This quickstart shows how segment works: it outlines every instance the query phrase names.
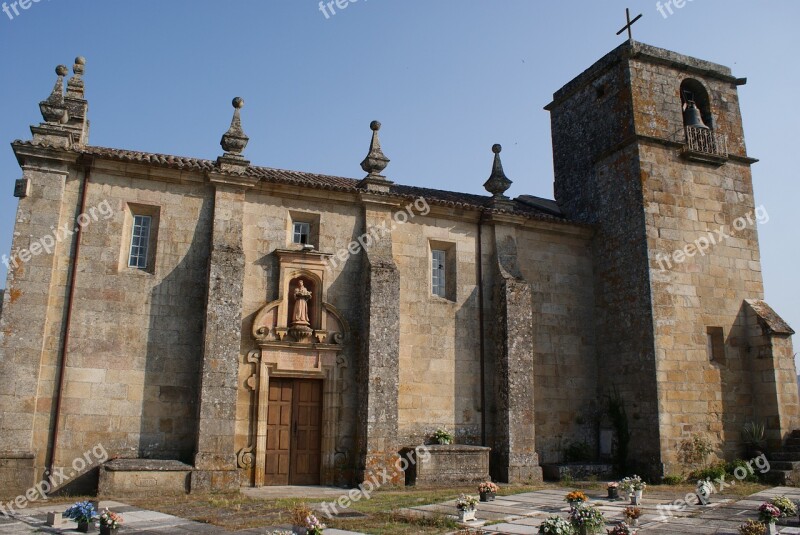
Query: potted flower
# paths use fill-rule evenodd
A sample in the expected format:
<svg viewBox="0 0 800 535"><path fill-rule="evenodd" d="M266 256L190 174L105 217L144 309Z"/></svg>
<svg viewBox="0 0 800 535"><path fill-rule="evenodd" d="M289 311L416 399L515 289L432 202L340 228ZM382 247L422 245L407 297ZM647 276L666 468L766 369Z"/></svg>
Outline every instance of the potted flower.
<svg viewBox="0 0 800 535"><path fill-rule="evenodd" d="M87 533L95 527L94 522L97 515L97 511L92 503L88 501L76 503L65 511L64 517L77 523L78 525L77 531L84 533Z"/></svg>
<svg viewBox="0 0 800 535"><path fill-rule="evenodd" d="M570 510L569 517L570 522L575 530L580 535L591 535L601 531L605 524L605 519L602 513L595 507L584 503L580 503Z"/></svg>
<svg viewBox="0 0 800 535"><path fill-rule="evenodd" d="M635 527L638 527L639 523L639 519L642 514L641 508L634 506L627 506L623 512L626 520L626 523Z"/></svg>
<svg viewBox="0 0 800 535"><path fill-rule="evenodd" d="M444 429L440 428L433 433L432 437L438 444L443 445L447 445L452 444L453 440L453 435Z"/></svg>
<svg viewBox="0 0 800 535"><path fill-rule="evenodd" d="M494 501L497 493L498 489L497 485L490 481L487 481L480 484L479 488L480 500L482 502L487 502Z"/></svg>
<svg viewBox="0 0 800 535"><path fill-rule="evenodd" d="M306 517L305 522L306 531L306 535L322 535L326 526L322 524L313 514Z"/></svg>
<svg viewBox="0 0 800 535"><path fill-rule="evenodd" d="M785 519L792 518L798 514L797 506L793 501L784 495L780 495L772 499L770 503L780 510L781 514L778 522L782 524L785 522Z"/></svg>
<svg viewBox="0 0 800 535"><path fill-rule="evenodd" d="M781 510L769 502L764 502L759 508L759 520L766 526L768 534L777 534L777 530L775 526L777 520L781 515Z"/></svg>
<svg viewBox="0 0 800 535"><path fill-rule="evenodd" d="M551 516L542 523L539 527L538 534L541 535L570 535L574 534L574 529L571 523L564 519L558 516Z"/></svg>
<svg viewBox="0 0 800 535"><path fill-rule="evenodd" d="M619 499L619 483L615 481L614 482L610 482L607 484L608 500L615 500Z"/></svg>
<svg viewBox="0 0 800 535"><path fill-rule="evenodd" d="M619 522L611 529L607 531L608 535L636 535L637 531L631 528L627 523L623 522Z"/></svg>
<svg viewBox="0 0 800 535"><path fill-rule="evenodd" d="M695 493L698 499L699 505L708 505L710 502L710 498L713 493L715 489L712 483L709 479L704 480L698 480L696 488Z"/></svg>
<svg viewBox="0 0 800 535"><path fill-rule="evenodd" d="M589 499L587 495L582 491L576 490L567 494L564 499L566 501L569 503L570 508L573 508L580 504L587 502Z"/></svg>
<svg viewBox="0 0 800 535"><path fill-rule="evenodd" d="M471 520L475 520L475 516L478 500L473 496L462 494L456 501L456 507L459 513L459 522L466 522Z"/></svg>
<svg viewBox="0 0 800 535"><path fill-rule="evenodd" d="M100 535L115 535L123 522L123 518L121 514L112 512L105 508L99 517Z"/></svg>
<svg viewBox="0 0 800 535"><path fill-rule="evenodd" d="M632 475L634 476L624 478L621 482L622 487L629 495L632 505L640 505L643 492L646 487L646 483L637 475Z"/></svg>
<svg viewBox="0 0 800 535"><path fill-rule="evenodd" d="M766 535L767 531L766 527L763 523L750 519L745 523L741 525L738 529L740 535Z"/></svg>

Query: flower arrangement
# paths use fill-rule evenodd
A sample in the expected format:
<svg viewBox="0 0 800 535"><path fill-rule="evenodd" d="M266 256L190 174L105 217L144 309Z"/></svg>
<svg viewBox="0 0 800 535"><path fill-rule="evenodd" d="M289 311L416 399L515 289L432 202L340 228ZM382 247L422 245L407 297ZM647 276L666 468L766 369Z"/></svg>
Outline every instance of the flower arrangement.
<svg viewBox="0 0 800 535"><path fill-rule="evenodd" d="M453 435L444 429L443 428L439 428L433 433L432 438L440 444L445 445L451 444L453 440Z"/></svg>
<svg viewBox="0 0 800 535"><path fill-rule="evenodd" d="M322 535L324 530L326 526L322 524L313 514L306 517L305 521L306 533L308 535Z"/></svg>
<svg viewBox="0 0 800 535"><path fill-rule="evenodd" d="M608 483L607 484L607 488L610 489L615 489L619 488L619 482L613 481Z"/></svg>
<svg viewBox="0 0 800 535"><path fill-rule="evenodd" d="M774 506L779 509L781 513L780 517L782 518L795 517L798 513L797 507L795 503L784 495L776 497L772 499L770 503Z"/></svg>
<svg viewBox="0 0 800 535"><path fill-rule="evenodd" d="M123 516L120 514L112 512L105 508L99 517L99 522L101 526L104 526L112 530L120 528L124 521Z"/></svg>
<svg viewBox="0 0 800 535"><path fill-rule="evenodd" d="M611 529L606 531L610 535L635 535L636 531L630 527L626 522L620 522Z"/></svg>
<svg viewBox="0 0 800 535"><path fill-rule="evenodd" d="M646 488L646 484L639 475L634 475L630 477L626 477L621 481L621 485L623 489L627 492L632 493L636 491L642 491Z"/></svg>
<svg viewBox="0 0 800 535"><path fill-rule="evenodd" d="M476 509L478 499L473 496L467 495L462 494L456 501L456 508L461 511L470 511Z"/></svg>
<svg viewBox="0 0 800 535"><path fill-rule="evenodd" d="M92 503L88 501L77 502L66 510L64 514L64 517L73 521L79 524L88 524L93 522L97 515L97 511Z"/></svg>
<svg viewBox="0 0 800 535"><path fill-rule="evenodd" d="M290 515L292 523L295 526L301 527L306 525L306 519L313 515L313 511L310 509L306 503L297 503L292 509Z"/></svg>
<svg viewBox="0 0 800 535"><path fill-rule="evenodd" d="M487 481L479 484L479 493L498 493L498 486L491 481Z"/></svg>
<svg viewBox="0 0 800 535"><path fill-rule="evenodd" d="M766 535L767 529L763 523L750 519L745 523L741 525L738 529L740 535Z"/></svg>
<svg viewBox="0 0 800 535"><path fill-rule="evenodd" d="M642 514L642 510L638 507L632 506L627 506L624 511L624 516L628 519L635 520L640 518Z"/></svg>
<svg viewBox="0 0 800 535"><path fill-rule="evenodd" d="M569 493L565 496L564 500L570 503L583 503L589 500L588 496L582 491L576 490Z"/></svg>
<svg viewBox="0 0 800 535"><path fill-rule="evenodd" d="M584 503L580 503L570 510L569 517L570 522L576 530L582 530L588 533L595 533L602 529L605 523L605 519L602 513L595 507Z"/></svg>
<svg viewBox="0 0 800 535"><path fill-rule="evenodd" d="M765 502L758 508L759 514L759 519L762 523L767 524L772 524L776 523L777 519L781 517L781 510L777 507L769 502Z"/></svg>
<svg viewBox="0 0 800 535"><path fill-rule="evenodd" d="M539 535L574 535L574 528L568 521L558 516L551 516L540 525L538 531Z"/></svg>

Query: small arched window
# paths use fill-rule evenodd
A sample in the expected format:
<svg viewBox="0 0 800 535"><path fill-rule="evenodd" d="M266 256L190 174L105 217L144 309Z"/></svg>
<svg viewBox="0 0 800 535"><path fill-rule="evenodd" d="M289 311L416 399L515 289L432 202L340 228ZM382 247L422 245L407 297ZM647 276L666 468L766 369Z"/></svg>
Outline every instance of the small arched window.
<svg viewBox="0 0 800 535"><path fill-rule="evenodd" d="M707 90L700 82L694 79L686 79L681 83L680 92L684 122L684 126L688 126L687 121L688 117L687 110L692 106L696 107L699 111L704 125L711 129L714 129L713 118L711 112L711 105Z"/></svg>

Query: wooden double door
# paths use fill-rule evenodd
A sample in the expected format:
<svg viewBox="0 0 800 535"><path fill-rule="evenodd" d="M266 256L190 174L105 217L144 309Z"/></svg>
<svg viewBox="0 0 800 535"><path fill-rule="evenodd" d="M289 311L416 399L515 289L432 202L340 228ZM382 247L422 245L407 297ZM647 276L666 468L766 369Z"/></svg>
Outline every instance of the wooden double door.
<svg viewBox="0 0 800 535"><path fill-rule="evenodd" d="M269 378L269 396L267 414L267 438L265 472L265 485L320 485L322 413L322 380Z"/></svg>

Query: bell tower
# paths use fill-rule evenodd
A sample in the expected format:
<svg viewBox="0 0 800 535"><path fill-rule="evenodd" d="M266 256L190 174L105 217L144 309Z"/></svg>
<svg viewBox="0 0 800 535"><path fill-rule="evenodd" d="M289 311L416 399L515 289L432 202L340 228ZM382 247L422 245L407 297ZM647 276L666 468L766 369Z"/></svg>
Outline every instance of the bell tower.
<svg viewBox="0 0 800 535"><path fill-rule="evenodd" d="M718 456L737 457L743 424L752 421L765 423L771 443L777 444L798 424L798 396L789 329L770 329L761 308L763 294L757 228L769 215L754 199L750 166L757 161L747 155L737 91L747 80L734 77L726 67L629 40L559 90L546 108L551 112L556 201L567 216L597 226L593 247L596 306L597 356L603 393L616 386L625 401L631 433L631 459L637 459L636 470L656 475L677 471L679 443L699 434L712 442Z"/></svg>

